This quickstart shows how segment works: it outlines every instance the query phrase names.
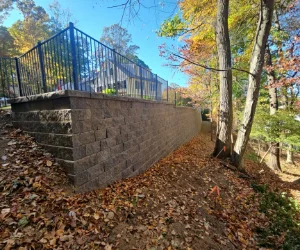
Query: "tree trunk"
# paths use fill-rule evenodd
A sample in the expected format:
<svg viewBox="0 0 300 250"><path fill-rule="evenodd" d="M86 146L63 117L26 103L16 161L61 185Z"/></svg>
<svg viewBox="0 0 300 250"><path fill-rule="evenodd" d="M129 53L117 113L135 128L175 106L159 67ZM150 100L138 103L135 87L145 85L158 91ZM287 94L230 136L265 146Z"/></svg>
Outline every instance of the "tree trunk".
<svg viewBox="0 0 300 250"><path fill-rule="evenodd" d="M232 144L231 140L232 124L232 80L231 59L230 42L229 38L228 25L228 16L229 0L218 0L217 14L216 23L216 37L218 52L219 69L222 69L219 73L220 87L219 114L217 128L217 135L215 147L213 155L220 158L225 158L230 156Z"/></svg>
<svg viewBox="0 0 300 250"><path fill-rule="evenodd" d="M281 171L280 162L279 151L279 143L272 143L270 144L274 146L270 150L267 163L268 167L272 169L273 170L277 170Z"/></svg>
<svg viewBox="0 0 300 250"><path fill-rule="evenodd" d="M294 160L293 153L292 148L293 150L293 145L289 144L291 145L288 145L287 153L287 157L286 162L292 164L294 164Z"/></svg>
<svg viewBox="0 0 300 250"><path fill-rule="evenodd" d="M272 85L275 81L275 75L273 70L269 72L268 77L268 85L270 108L270 114L273 115L277 112L278 108L277 88L273 87L272 86ZM271 142L270 145L273 145L268 158L267 164L271 169L276 170L280 170L281 172L280 161L280 150L279 143L273 142ZM270 50L269 45L267 45L266 54L267 60L266 65L268 66L272 66L272 58Z"/></svg>
<svg viewBox="0 0 300 250"><path fill-rule="evenodd" d="M251 130L254 117L259 94L260 82L262 69L264 62L264 57L266 44L267 40L270 30L272 22L272 16L274 4L274 0L261 0L261 5L260 18L257 27L255 42L250 63L250 70L249 79L246 102L242 123L238 133L237 139L234 147L234 151L232 155L232 163L237 167L242 170L243 168L242 161L246 148Z"/></svg>

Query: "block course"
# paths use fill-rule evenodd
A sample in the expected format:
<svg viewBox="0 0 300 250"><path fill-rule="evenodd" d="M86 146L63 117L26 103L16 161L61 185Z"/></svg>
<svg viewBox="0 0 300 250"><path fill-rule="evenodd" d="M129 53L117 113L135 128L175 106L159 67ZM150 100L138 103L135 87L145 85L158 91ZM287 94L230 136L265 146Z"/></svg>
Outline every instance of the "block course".
<svg viewBox="0 0 300 250"><path fill-rule="evenodd" d="M175 107L171 104L123 97L111 97L101 94L92 94L84 92L70 90L40 95L28 98L19 98L12 101L13 124L34 137L36 141L56 157L58 162L64 166L76 190L82 192L105 186L117 180L134 176L143 172L163 157L198 134L201 126L201 119L198 110L186 107Z"/></svg>

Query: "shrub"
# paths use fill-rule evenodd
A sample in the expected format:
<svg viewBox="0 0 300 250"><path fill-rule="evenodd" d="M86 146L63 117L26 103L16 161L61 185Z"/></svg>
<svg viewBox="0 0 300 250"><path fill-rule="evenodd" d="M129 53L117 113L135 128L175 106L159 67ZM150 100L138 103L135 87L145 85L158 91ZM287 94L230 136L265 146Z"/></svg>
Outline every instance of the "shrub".
<svg viewBox="0 0 300 250"><path fill-rule="evenodd" d="M253 188L256 192L260 193L261 198L260 201L260 209L268 218L270 222L267 228L258 228L257 231L260 246L271 248L273 249L278 247L279 238L284 238L283 246L282 244L283 249L300 249L300 208L296 201L285 193L281 193L277 192L269 191L267 186L263 185L255 185L254 183Z"/></svg>
<svg viewBox="0 0 300 250"><path fill-rule="evenodd" d="M116 94L116 90L114 89L113 89L107 88L109 89L105 89L101 92L108 95L115 95Z"/></svg>
<svg viewBox="0 0 300 250"><path fill-rule="evenodd" d="M146 95L142 97L144 98L142 99L148 100L152 100L152 98L150 96Z"/></svg>
<svg viewBox="0 0 300 250"><path fill-rule="evenodd" d="M210 115L210 110L208 109L203 109L202 111L201 109L202 121L210 121L209 117Z"/></svg>

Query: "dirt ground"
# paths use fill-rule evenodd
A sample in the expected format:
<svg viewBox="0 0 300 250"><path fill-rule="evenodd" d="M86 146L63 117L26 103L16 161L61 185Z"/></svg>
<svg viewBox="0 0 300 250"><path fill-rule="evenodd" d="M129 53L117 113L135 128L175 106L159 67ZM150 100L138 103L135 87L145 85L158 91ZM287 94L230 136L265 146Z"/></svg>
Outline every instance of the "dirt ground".
<svg viewBox="0 0 300 250"><path fill-rule="evenodd" d="M281 175L271 172L262 164L246 159L245 164L249 175L242 174L226 167L219 161L210 157L213 145L208 134L201 134L160 161L142 175L117 182L107 188L83 194L73 194L64 172L49 154L39 147L32 138L25 135L21 131L7 126L4 121L1 132L5 149L2 153L0 172L0 249L129 249L158 249L259 249L256 245L255 228L267 223L265 216L259 212L259 202L251 186L252 181L266 182L284 190L300 190L299 185L294 179L285 180L288 171L295 171L291 176L297 177L297 169L287 170ZM6 114L1 111L1 117Z"/></svg>

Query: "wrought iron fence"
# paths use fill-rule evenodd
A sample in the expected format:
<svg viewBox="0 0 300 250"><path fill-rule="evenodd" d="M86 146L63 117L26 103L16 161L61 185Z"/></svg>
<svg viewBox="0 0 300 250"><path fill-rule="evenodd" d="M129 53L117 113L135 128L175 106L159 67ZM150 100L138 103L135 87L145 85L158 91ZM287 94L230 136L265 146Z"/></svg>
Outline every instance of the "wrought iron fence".
<svg viewBox="0 0 300 250"><path fill-rule="evenodd" d="M98 41L75 27L71 22L69 27L48 39L39 43L26 53L17 58L0 58L0 75L2 90L2 97L11 98L18 96L27 96L67 89L94 92L99 92L111 95L117 95L147 99L151 100L170 101L174 101L169 98L169 92L170 88L167 81L155 74L149 69L145 68Z"/></svg>
<svg viewBox="0 0 300 250"><path fill-rule="evenodd" d="M168 89L168 101L169 103L173 103L176 106L187 106L192 107L195 105L195 101L194 103L191 98L186 96L186 95L181 89L175 88L169 86Z"/></svg>

